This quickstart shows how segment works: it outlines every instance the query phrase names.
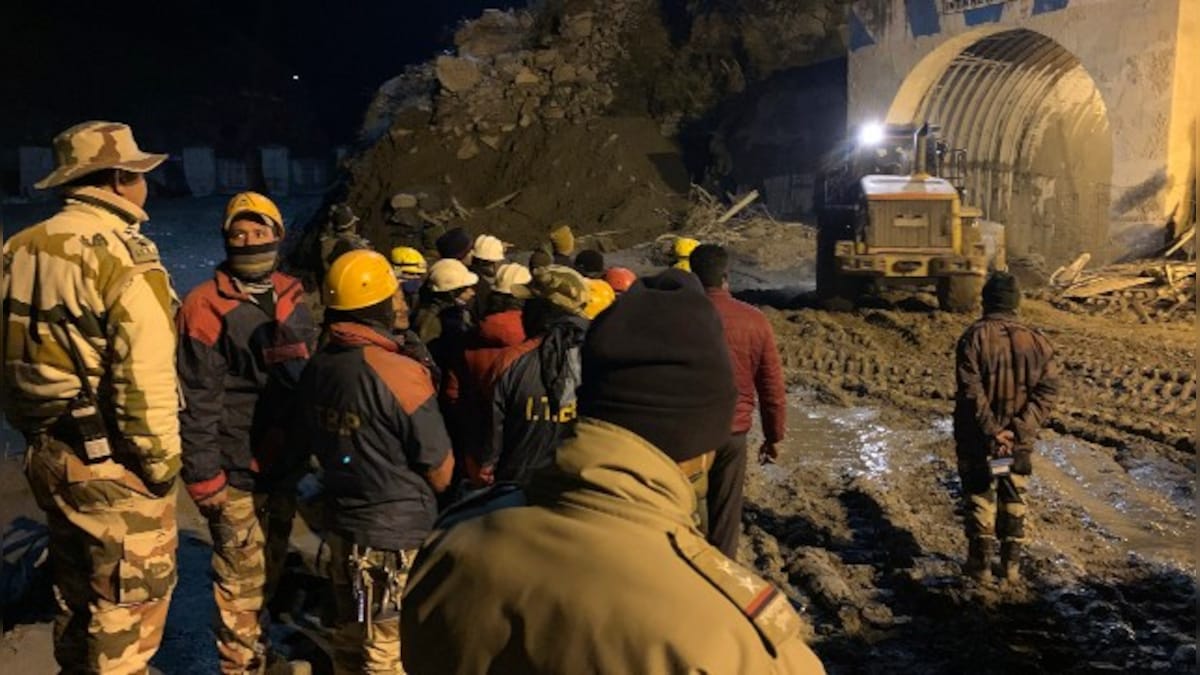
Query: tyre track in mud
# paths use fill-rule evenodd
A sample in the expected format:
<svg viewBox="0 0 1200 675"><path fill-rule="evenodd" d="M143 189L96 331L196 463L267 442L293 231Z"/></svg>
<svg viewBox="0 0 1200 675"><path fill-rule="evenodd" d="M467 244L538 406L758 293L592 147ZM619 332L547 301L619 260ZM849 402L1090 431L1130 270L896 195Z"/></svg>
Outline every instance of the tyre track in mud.
<svg viewBox="0 0 1200 675"><path fill-rule="evenodd" d="M949 419L953 403L953 347L969 319L930 312L872 309L842 315L813 310L768 311L790 382L804 388L792 407L793 420L816 408L834 416L867 408L877 413L848 420L843 428L873 430L861 439L794 428L780 464L750 470L741 558L784 589L812 624L811 641L831 672L1194 672L1196 573L1190 553L1195 514L1191 504L1196 441L1188 431L1195 408L1194 348L1185 332L1170 333L1149 352L1137 335L1106 337L1107 326L1054 325L1056 311L1036 306L1031 324L1048 325L1063 368L1064 397L1040 446L1031 488L1030 542L1024 583L983 586L961 581L959 565L966 551ZM823 445L850 448L840 453L813 447Z"/></svg>

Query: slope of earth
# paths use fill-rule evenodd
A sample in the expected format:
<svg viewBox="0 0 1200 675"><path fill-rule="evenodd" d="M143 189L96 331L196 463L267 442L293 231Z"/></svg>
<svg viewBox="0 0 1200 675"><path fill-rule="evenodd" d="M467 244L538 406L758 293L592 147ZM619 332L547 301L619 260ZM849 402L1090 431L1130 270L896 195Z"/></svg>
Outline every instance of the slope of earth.
<svg viewBox="0 0 1200 675"><path fill-rule="evenodd" d="M813 645L831 672L1196 672L1195 466L1195 440L1189 433L1195 414L1195 332L1191 325L1148 326L1076 317L1037 302L1026 302L1022 314L1053 339L1064 368L1060 407L1038 445L1030 491L1029 542L1023 584L964 584L958 571L966 549L951 429L953 346L970 319L931 311L917 297L851 313L768 309L793 389L789 442L778 464L750 470L741 558L787 590L814 626Z"/></svg>

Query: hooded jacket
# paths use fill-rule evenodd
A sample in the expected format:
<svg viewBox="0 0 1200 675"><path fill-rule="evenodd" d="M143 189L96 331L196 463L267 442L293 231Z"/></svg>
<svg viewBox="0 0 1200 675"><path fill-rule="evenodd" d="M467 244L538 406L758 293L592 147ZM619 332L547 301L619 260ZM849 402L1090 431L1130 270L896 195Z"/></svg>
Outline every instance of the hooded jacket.
<svg viewBox="0 0 1200 675"><path fill-rule="evenodd" d="M302 459L286 448L282 440L292 412L295 386L316 342L318 331L304 299L301 281L278 271L271 275L274 302L261 302L242 291L228 272L219 267L213 278L190 291L176 317L179 334L177 365L185 405L179 414L183 444L183 478L193 499L203 499L229 484L241 490L265 490L297 468Z"/></svg>
<svg viewBox="0 0 1200 675"><path fill-rule="evenodd" d="M299 422L293 426L292 444L306 455L314 453L323 468L325 489L333 528L352 542L382 550L408 550L417 548L433 526L437 513L437 498L425 477L430 470L440 466L450 453L450 443L426 368L402 354L400 346L390 335L358 323L335 323L330 326L328 343L311 359L298 386Z"/></svg>
<svg viewBox="0 0 1200 675"><path fill-rule="evenodd" d="M485 381L488 410L488 433L483 440L482 454L478 463L481 468L493 468L496 481L524 481L536 469L549 463L560 440L570 432L577 417L577 389L581 381L581 365L580 349L589 321L571 314L552 319L543 334L506 349L497 356Z"/></svg>
<svg viewBox="0 0 1200 675"><path fill-rule="evenodd" d="M403 599L401 624L403 665L410 675L472 675L483 673L638 675L824 673L821 663L800 638L800 620L782 593L705 542L690 520L696 504L691 484L669 457L630 431L598 420L582 419L575 436L558 449L554 465L536 475L526 491L528 504L506 497L481 506L469 503L447 514L418 556Z"/></svg>

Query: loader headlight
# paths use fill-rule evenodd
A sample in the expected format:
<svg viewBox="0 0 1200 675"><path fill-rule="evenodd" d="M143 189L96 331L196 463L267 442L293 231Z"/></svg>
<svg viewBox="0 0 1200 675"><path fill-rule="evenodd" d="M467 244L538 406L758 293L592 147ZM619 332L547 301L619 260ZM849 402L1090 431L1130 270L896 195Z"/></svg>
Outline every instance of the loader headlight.
<svg viewBox="0 0 1200 675"><path fill-rule="evenodd" d="M860 127L858 135L858 142L861 147L874 147L880 144L884 138L884 129L882 125L876 122L869 122Z"/></svg>

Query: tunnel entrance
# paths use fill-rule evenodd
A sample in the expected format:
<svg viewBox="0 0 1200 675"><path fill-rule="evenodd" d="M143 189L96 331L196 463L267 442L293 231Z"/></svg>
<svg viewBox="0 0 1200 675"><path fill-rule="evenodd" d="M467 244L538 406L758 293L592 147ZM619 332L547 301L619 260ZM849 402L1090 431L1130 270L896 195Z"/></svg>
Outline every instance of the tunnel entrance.
<svg viewBox="0 0 1200 675"><path fill-rule="evenodd" d="M1043 255L1051 269L1087 250L1097 260L1109 260L1109 213L1113 159L1112 135L1105 105L1095 83L1077 57L1049 37L1020 28L979 36L963 46L963 41L948 43L922 61L904 83L888 116L890 122L932 121L941 125L945 139L967 151L967 201L981 208L986 219L1006 224L1011 255Z"/></svg>

